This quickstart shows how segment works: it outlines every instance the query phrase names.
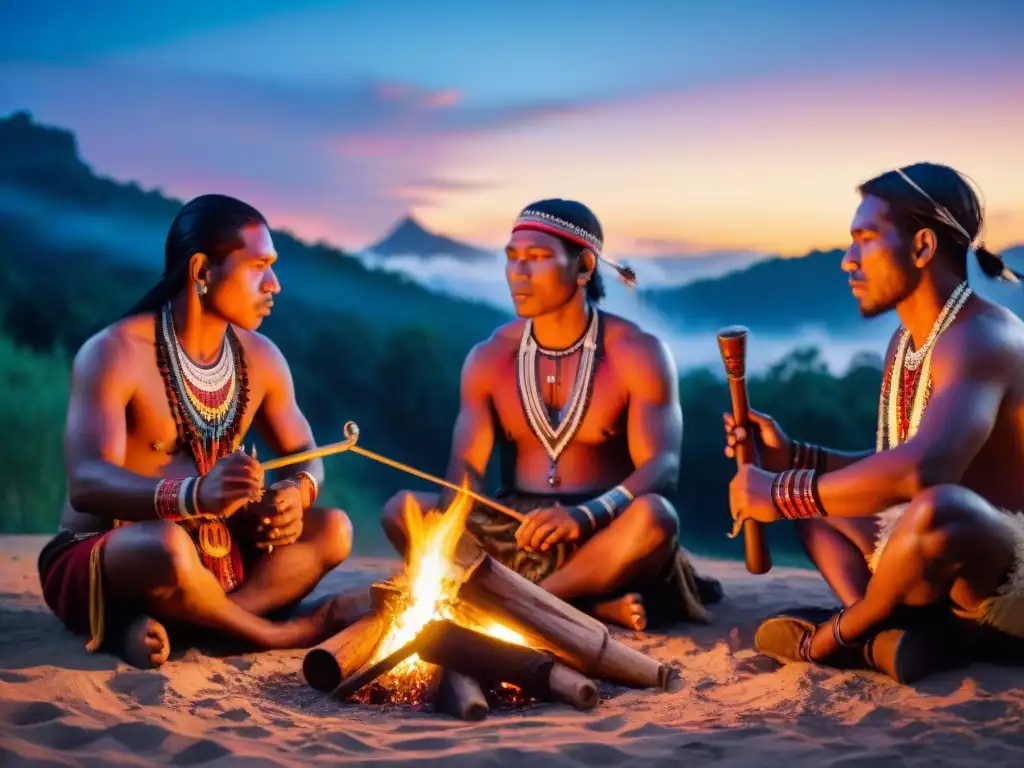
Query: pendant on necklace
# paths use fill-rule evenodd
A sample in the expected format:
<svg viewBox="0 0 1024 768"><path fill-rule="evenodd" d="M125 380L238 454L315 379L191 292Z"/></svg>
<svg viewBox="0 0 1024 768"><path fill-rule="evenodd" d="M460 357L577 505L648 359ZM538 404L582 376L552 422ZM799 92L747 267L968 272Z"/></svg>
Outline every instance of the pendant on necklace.
<svg viewBox="0 0 1024 768"><path fill-rule="evenodd" d="M205 522L200 526L199 533L200 548L210 557L220 559L230 554L232 546L232 540L230 532L226 525L219 520Z"/></svg>
<svg viewBox="0 0 1024 768"><path fill-rule="evenodd" d="M558 487L561 483L561 479L556 472L556 468L553 463L549 473L548 482L551 487Z"/></svg>

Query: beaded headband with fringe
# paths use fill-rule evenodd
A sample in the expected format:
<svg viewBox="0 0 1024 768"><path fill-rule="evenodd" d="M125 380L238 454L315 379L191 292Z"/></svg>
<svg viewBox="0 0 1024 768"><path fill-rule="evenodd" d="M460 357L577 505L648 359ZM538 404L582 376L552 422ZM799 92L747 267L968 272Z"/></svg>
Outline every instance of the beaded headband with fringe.
<svg viewBox="0 0 1024 768"><path fill-rule="evenodd" d="M979 243L977 249L973 244L974 238L956 219L947 208L936 201L919 185L910 178L903 168L898 168L894 171L910 186L920 194L934 207L936 218L963 236L968 249L973 250L984 249L983 244ZM1020 283L1021 279L1019 275L1004 264L1002 272L998 278L1011 283Z"/></svg>
<svg viewBox="0 0 1024 768"><path fill-rule="evenodd" d="M527 208L517 218L512 228L512 232L523 230L539 231L562 237L593 252L595 256L615 269L621 281L630 289L634 289L637 283L636 274L632 268L602 255L602 240L584 228L546 212Z"/></svg>

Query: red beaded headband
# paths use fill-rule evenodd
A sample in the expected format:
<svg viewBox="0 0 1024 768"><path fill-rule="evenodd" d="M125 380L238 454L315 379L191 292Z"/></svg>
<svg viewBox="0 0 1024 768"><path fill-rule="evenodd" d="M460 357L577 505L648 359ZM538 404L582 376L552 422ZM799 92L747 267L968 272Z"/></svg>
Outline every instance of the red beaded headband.
<svg viewBox="0 0 1024 768"><path fill-rule="evenodd" d="M636 285L636 274L629 266L622 264L602 255L602 241L584 228L553 215L542 211L527 209L520 214L512 228L512 232L523 230L539 231L562 237L582 247L592 251L598 259L604 261L614 268L625 285L632 290Z"/></svg>

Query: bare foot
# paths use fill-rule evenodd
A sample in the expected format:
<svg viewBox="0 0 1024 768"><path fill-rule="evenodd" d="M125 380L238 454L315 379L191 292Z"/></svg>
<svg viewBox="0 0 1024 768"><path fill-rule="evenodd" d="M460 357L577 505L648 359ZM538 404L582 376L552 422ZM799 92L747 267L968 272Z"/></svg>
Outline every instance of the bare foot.
<svg viewBox="0 0 1024 768"><path fill-rule="evenodd" d="M644 630L648 622L642 597L637 593L628 593L622 597L594 604L592 612L595 617L603 621L634 630Z"/></svg>
<svg viewBox="0 0 1024 768"><path fill-rule="evenodd" d="M167 661L170 651L170 642L165 628L162 624L148 616L143 615L134 621L127 629L121 639L119 654L124 661L140 669L149 669L159 667Z"/></svg>
<svg viewBox="0 0 1024 768"><path fill-rule="evenodd" d="M281 623L276 627L277 631L271 641L270 647L281 649L290 648L309 648L336 634L351 624L367 612L368 600L366 596L356 597L351 593L344 593L326 600L313 613Z"/></svg>

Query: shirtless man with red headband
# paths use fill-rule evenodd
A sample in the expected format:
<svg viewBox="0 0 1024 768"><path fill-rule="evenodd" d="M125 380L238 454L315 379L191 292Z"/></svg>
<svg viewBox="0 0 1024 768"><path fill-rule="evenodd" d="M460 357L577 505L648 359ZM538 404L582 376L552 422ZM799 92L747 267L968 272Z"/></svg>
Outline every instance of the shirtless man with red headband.
<svg viewBox="0 0 1024 768"><path fill-rule="evenodd" d="M470 352L463 367L460 411L455 425L448 479L459 484L467 477L474 491L483 492L481 484L495 444L501 449L502 487L495 495L502 503L530 515L522 525L478 504L470 514L468 526L493 556L543 588L609 622L641 630L651 622L683 619L708 620L704 605L722 597L718 582L696 578L678 542L678 514L664 495L677 483L683 426L675 365L665 344L632 323L597 309L604 292L598 268L603 238L600 222L584 204L555 198L531 204L519 215L506 248L506 275L518 319L502 327ZM400 552L407 546L402 513L408 491L391 498L383 513L384 530ZM420 509L445 508L452 495L415 494ZM633 272L606 259L629 282Z"/></svg>

